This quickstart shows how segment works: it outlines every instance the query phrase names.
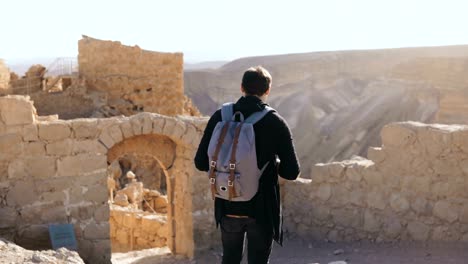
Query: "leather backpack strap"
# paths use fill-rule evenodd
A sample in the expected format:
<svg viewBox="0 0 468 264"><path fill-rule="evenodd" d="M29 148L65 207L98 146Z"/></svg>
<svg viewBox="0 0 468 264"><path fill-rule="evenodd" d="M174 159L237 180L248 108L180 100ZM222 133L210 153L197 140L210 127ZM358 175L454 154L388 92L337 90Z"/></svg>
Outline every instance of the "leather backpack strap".
<svg viewBox="0 0 468 264"><path fill-rule="evenodd" d="M236 152L240 134L242 126L244 122L241 122L236 128L232 146L230 164L229 163L230 174L228 180L229 196L229 200L231 200L234 196L235 198L235 192L236 194L234 183L235 178L236 158Z"/></svg>
<svg viewBox="0 0 468 264"><path fill-rule="evenodd" d="M212 160L210 163L210 167L209 178L211 186L212 199L214 200L217 192L216 185L216 174L215 174L218 157L221 148L228 131L230 123L228 120L224 125L217 143L215 151L213 155Z"/></svg>

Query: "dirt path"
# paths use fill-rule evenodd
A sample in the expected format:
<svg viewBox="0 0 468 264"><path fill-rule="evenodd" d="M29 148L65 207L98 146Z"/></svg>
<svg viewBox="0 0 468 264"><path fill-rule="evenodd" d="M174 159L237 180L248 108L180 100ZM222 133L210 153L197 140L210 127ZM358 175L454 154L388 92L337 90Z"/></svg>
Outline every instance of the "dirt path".
<svg viewBox="0 0 468 264"><path fill-rule="evenodd" d="M412 242L388 243L372 244L374 243L339 243L311 242L299 240L293 241L286 241L285 246L281 247L275 245L270 260L270 264L311 264L315 263L326 264L335 261L346 261L346 263L359 264L468 264L468 243L418 243ZM141 255L137 258L128 258L123 261L124 258L118 261L113 261L113 263L124 264L130 263L137 264L148 264L152 263L159 264L212 264L221 263L221 249L206 251L193 260L188 260L180 257L168 256L148 256ZM344 252L337 255L333 253L338 250Z"/></svg>

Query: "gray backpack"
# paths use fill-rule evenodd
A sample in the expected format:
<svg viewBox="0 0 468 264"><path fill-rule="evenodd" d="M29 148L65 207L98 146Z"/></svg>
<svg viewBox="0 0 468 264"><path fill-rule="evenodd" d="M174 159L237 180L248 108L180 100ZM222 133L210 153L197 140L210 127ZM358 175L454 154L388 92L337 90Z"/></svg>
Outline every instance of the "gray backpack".
<svg viewBox="0 0 468 264"><path fill-rule="evenodd" d="M210 164L209 176L212 195L213 199L216 197L231 201L249 201L254 197L258 190L259 180L268 163L264 165L262 169L258 169L257 162L255 136L253 125L259 121L269 112L275 110L267 106L263 111L255 112L246 119L241 112L233 113L233 103L226 103L221 107L222 121L218 122L213 132L208 149L208 153ZM239 116L240 123L235 120L236 116Z"/></svg>

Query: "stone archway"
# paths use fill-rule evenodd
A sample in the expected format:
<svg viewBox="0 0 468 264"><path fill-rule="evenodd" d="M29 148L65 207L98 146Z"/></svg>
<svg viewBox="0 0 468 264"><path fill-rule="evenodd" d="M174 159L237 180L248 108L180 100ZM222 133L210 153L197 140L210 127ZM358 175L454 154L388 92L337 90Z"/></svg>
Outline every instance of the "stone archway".
<svg viewBox="0 0 468 264"><path fill-rule="evenodd" d="M107 153L108 165L120 167L121 175L117 180L117 189L123 189L116 194L121 195L132 186L142 186L141 199L137 208L132 208L132 204L127 204L127 199L122 205L122 201L115 201L111 205L110 220L112 252L122 252L168 246L173 252L175 234L173 221L174 217L173 202L174 197L168 170L173 167L176 155L176 143L167 136L155 134L137 135L125 139L113 146ZM136 183L132 184L125 176L130 170L135 177ZM164 189L161 188L161 183L164 183Z"/></svg>

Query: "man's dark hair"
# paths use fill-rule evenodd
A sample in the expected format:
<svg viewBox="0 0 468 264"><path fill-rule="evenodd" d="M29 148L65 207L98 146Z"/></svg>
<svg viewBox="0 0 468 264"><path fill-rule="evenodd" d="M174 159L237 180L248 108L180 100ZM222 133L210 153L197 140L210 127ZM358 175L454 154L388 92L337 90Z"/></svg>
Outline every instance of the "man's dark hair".
<svg viewBox="0 0 468 264"><path fill-rule="evenodd" d="M263 96L267 92L270 87L272 79L271 75L266 69L261 66L255 66L257 67L252 67L246 70L243 76L242 81L242 86L246 94L249 95Z"/></svg>

